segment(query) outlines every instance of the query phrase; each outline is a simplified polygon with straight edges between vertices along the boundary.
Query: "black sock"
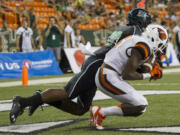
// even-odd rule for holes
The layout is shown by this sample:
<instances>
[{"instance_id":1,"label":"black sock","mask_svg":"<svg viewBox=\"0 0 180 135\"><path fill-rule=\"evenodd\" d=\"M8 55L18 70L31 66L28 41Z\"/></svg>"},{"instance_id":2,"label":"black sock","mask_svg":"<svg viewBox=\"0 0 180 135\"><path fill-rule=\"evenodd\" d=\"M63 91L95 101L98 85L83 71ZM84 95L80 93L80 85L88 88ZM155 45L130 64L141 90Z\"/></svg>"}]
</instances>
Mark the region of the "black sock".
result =
<instances>
[{"instance_id":1,"label":"black sock","mask_svg":"<svg viewBox=\"0 0 180 135\"><path fill-rule=\"evenodd\" d=\"M41 94L38 93L38 94L32 96L27 98L23 98L20 100L20 104L21 104L23 108L29 106L38 106L43 104L43 102L41 98Z\"/></svg>"},{"instance_id":2,"label":"black sock","mask_svg":"<svg viewBox=\"0 0 180 135\"><path fill-rule=\"evenodd\" d=\"M56 101L54 102L48 103L48 104L57 108L60 108L61 104L61 101Z\"/></svg>"}]
</instances>

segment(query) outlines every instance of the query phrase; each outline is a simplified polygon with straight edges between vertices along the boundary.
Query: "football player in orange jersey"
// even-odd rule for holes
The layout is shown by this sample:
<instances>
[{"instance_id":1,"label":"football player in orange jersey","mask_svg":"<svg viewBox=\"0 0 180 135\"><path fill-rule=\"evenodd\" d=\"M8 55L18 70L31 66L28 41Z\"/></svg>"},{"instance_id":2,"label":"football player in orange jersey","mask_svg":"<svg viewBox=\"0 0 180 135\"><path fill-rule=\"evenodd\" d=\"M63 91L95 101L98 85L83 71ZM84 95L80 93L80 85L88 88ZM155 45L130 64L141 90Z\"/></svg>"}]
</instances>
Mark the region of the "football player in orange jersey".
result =
<instances>
[{"instance_id":1,"label":"football player in orange jersey","mask_svg":"<svg viewBox=\"0 0 180 135\"><path fill-rule=\"evenodd\" d=\"M163 53L163 51L167 46L168 34L166 29L159 25L155 24L149 24L141 36L135 35L125 38L121 41L112 49L106 54L103 65L99 68L96 74L96 85L102 92L111 97L121 102L121 104L114 106L109 107L91 106L90 111L90 125L98 129L103 129L102 122L105 117L114 115L123 116L138 116L146 111L146 107L148 103L145 97L136 91L126 80L133 80L156 79L160 79L162 76L162 70L158 64L155 65L150 73L138 73L137 70L140 65L145 62L149 60L152 56L155 58L157 53L159 52Z\"/></svg>"}]
</instances>

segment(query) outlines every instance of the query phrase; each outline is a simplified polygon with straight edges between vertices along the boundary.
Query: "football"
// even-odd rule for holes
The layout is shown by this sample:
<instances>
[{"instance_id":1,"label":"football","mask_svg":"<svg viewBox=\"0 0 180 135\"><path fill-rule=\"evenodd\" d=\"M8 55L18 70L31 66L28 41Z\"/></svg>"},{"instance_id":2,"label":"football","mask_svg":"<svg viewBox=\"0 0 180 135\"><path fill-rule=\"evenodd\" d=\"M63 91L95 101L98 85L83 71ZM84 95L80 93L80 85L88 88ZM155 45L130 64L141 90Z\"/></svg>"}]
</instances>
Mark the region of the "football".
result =
<instances>
[{"instance_id":1,"label":"football","mask_svg":"<svg viewBox=\"0 0 180 135\"><path fill-rule=\"evenodd\" d=\"M151 64L146 62L147 63L144 63L138 67L137 72L142 73L149 73L152 69L152 65Z\"/></svg>"}]
</instances>

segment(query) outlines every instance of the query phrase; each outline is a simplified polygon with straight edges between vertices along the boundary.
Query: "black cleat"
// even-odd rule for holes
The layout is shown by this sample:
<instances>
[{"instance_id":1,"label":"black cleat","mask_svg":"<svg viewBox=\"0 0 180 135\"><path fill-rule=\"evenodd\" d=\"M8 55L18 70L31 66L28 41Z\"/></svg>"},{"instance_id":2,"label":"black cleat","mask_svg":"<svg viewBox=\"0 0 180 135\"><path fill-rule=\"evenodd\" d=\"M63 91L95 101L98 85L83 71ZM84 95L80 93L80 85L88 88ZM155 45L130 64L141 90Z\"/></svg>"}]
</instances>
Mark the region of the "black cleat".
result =
<instances>
[{"instance_id":1,"label":"black cleat","mask_svg":"<svg viewBox=\"0 0 180 135\"><path fill-rule=\"evenodd\" d=\"M36 105L32 106L29 106L29 114L28 112L29 116L32 116L35 111L39 106L40 105ZM42 91L40 90L36 90L34 95L40 94ZM41 108L43 111L42 105Z\"/></svg>"},{"instance_id":2,"label":"black cleat","mask_svg":"<svg viewBox=\"0 0 180 135\"><path fill-rule=\"evenodd\" d=\"M18 116L23 114L24 110L25 109L21 106L20 101L21 97L20 96L16 96L13 98L13 102L12 107L10 111L10 120L11 124L15 123Z\"/></svg>"}]
</instances>

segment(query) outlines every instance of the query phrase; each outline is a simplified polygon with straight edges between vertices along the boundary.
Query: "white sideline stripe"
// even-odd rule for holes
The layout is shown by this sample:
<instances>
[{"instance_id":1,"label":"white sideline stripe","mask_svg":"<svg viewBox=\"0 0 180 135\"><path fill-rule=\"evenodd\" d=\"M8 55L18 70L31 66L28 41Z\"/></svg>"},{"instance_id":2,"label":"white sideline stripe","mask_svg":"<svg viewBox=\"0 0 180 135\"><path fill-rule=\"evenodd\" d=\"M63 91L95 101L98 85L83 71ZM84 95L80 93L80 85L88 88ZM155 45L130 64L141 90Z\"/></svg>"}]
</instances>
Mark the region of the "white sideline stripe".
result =
<instances>
[{"instance_id":1,"label":"white sideline stripe","mask_svg":"<svg viewBox=\"0 0 180 135\"><path fill-rule=\"evenodd\" d=\"M163 69L163 73L166 74L173 73L180 72L180 68L173 68L171 69Z\"/></svg>"},{"instance_id":2,"label":"white sideline stripe","mask_svg":"<svg viewBox=\"0 0 180 135\"><path fill-rule=\"evenodd\" d=\"M64 121L50 122L38 123L30 124L22 125L18 125L4 126L0 127L0 132L4 132L4 133L8 132L13 133L26 133L26 134L28 133L37 131L50 128L56 126L64 124L67 124L74 121L72 120L68 120Z\"/></svg>"},{"instance_id":3,"label":"white sideline stripe","mask_svg":"<svg viewBox=\"0 0 180 135\"><path fill-rule=\"evenodd\" d=\"M137 91L143 95L150 95L165 94L180 94L180 90L178 91L167 91L169 90L161 91L154 90L148 91L144 91L140 90L142 91ZM5 111L9 111L11 108L12 104L12 100L2 100L4 101L0 101L0 112ZM106 95L100 91L97 91L95 96L93 100L94 101L101 100L105 100L110 99L112 98ZM73 100L76 101L76 99ZM44 105L47 106L47 104Z\"/></svg>"},{"instance_id":4,"label":"white sideline stripe","mask_svg":"<svg viewBox=\"0 0 180 135\"><path fill-rule=\"evenodd\" d=\"M180 83L154 83L150 82L152 83L130 83L131 85L136 86L142 86L146 85L147 87L147 85L154 86L164 86L168 85L169 87L169 85L173 86L180 85Z\"/></svg>"},{"instance_id":5,"label":"white sideline stripe","mask_svg":"<svg viewBox=\"0 0 180 135\"><path fill-rule=\"evenodd\" d=\"M13 101L11 100L2 100L1 99L0 104L6 103L9 103Z\"/></svg>"},{"instance_id":6,"label":"white sideline stripe","mask_svg":"<svg viewBox=\"0 0 180 135\"><path fill-rule=\"evenodd\" d=\"M120 131L128 131L143 132L153 132L168 133L174 133L175 134L180 133L180 127L154 127L152 128L136 128L122 129L117 129Z\"/></svg>"},{"instance_id":7,"label":"white sideline stripe","mask_svg":"<svg viewBox=\"0 0 180 135\"><path fill-rule=\"evenodd\" d=\"M57 83L65 83L69 81L72 77L65 77L61 78L63 77L59 77L55 78L43 79L33 80L29 80L28 82L29 84L27 85L37 85L42 84ZM8 87L17 86L21 86L22 84L22 82L20 81L15 81L11 82L2 82L0 83L0 87ZM163 72L164 74L175 73L180 72L180 68L174 68L172 69L164 69Z\"/></svg>"}]
</instances>

